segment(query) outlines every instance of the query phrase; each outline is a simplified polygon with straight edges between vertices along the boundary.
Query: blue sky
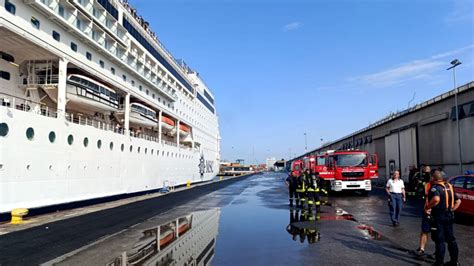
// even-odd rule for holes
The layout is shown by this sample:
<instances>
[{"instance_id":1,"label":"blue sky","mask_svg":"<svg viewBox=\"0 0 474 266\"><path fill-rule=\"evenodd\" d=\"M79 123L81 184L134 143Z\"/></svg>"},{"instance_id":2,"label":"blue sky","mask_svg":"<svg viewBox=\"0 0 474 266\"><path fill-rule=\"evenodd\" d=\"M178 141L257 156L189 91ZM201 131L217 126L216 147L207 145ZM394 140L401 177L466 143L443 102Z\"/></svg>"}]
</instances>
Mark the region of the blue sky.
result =
<instances>
[{"instance_id":1,"label":"blue sky","mask_svg":"<svg viewBox=\"0 0 474 266\"><path fill-rule=\"evenodd\" d=\"M130 2L150 24L161 40L176 58L183 58L190 66L198 71L215 95L222 138L222 158L228 160L245 159L247 163L263 162L266 157L287 158L291 149L292 156L304 152L304 133L307 133L308 149L318 147L323 142L335 140L382 118L392 111L404 110L414 95L413 104L426 100L453 88L452 73L445 71L453 57L464 63L457 69L458 85L474 80L474 1L402 0L381 1L371 0L354 1L332 0L316 1L284 0L172 0L135 0Z\"/></svg>"}]
</instances>

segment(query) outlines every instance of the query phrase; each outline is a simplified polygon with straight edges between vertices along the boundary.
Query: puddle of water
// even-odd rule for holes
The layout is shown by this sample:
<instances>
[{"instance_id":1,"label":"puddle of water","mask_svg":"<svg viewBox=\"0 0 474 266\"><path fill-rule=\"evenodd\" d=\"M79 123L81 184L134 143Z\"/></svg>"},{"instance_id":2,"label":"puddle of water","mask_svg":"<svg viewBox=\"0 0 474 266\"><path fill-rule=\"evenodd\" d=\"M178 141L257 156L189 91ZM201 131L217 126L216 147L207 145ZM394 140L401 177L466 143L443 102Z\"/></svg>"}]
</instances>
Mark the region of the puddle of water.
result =
<instances>
[{"instance_id":1,"label":"puddle of water","mask_svg":"<svg viewBox=\"0 0 474 266\"><path fill-rule=\"evenodd\" d=\"M214 192L201 199L206 203L203 211L192 211L203 204L189 205L181 211L179 205L169 214L163 214L138 225L89 249L80 252L58 264L100 264L111 265L136 264L142 265L146 264L205 265L211 263L219 265L227 265L231 263L247 265L254 264L274 264L283 265L306 264L307 260L316 256L328 258L335 255L326 249L338 247L342 249L343 241L337 239L343 234L357 239L362 231L366 239L380 240L382 236L370 226L361 224L349 213L340 208L334 206L329 202L323 202L320 208L311 210L289 209L287 192L281 189L282 179L264 175L256 177L248 181L244 189L232 194L232 189ZM226 204L213 207L216 203L210 202L214 197ZM309 255L299 255L311 248ZM324 240L324 246L317 243Z\"/></svg>"},{"instance_id":2,"label":"puddle of water","mask_svg":"<svg viewBox=\"0 0 474 266\"><path fill-rule=\"evenodd\" d=\"M207 265L213 259L219 225L220 213L220 208L209 209L209 210L194 212L177 217L164 223L156 224L156 220L152 219L134 227L141 227L135 228L107 240L102 243L97 243L94 247L80 252L69 258L68 257L56 264L63 265L107 265L111 266L130 265L185 265L191 262L195 262L195 265Z\"/></svg>"}]
</instances>

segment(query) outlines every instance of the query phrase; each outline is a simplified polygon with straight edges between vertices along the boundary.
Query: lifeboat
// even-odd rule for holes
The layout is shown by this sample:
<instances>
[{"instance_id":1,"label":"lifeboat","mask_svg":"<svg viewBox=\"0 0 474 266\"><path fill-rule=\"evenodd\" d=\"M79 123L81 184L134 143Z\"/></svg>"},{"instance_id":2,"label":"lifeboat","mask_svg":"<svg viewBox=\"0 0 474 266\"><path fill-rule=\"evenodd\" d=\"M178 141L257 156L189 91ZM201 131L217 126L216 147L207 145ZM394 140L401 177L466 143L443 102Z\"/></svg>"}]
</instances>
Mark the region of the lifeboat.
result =
<instances>
[{"instance_id":1,"label":"lifeboat","mask_svg":"<svg viewBox=\"0 0 474 266\"><path fill-rule=\"evenodd\" d=\"M72 74L67 76L67 85L66 89L67 103L68 108L86 113L107 112L114 112L118 111L119 99L118 95L114 90L109 88L105 85L90 78L79 74Z\"/></svg>"},{"instance_id":2,"label":"lifeboat","mask_svg":"<svg viewBox=\"0 0 474 266\"><path fill-rule=\"evenodd\" d=\"M189 135L190 131L190 127L184 124L180 124L179 126L180 132L180 136L185 137Z\"/></svg>"},{"instance_id":3,"label":"lifeboat","mask_svg":"<svg viewBox=\"0 0 474 266\"><path fill-rule=\"evenodd\" d=\"M163 247L171 243L175 238L175 231L169 228L168 228L163 232L161 232L160 239L160 247Z\"/></svg>"},{"instance_id":4,"label":"lifeboat","mask_svg":"<svg viewBox=\"0 0 474 266\"><path fill-rule=\"evenodd\" d=\"M185 222L179 225L181 226L178 227L178 231L179 235L181 235L188 231L190 229L190 225L187 221Z\"/></svg>"},{"instance_id":5,"label":"lifeboat","mask_svg":"<svg viewBox=\"0 0 474 266\"><path fill-rule=\"evenodd\" d=\"M133 101L130 105L130 114L129 121L130 125L134 126L147 127L157 127L158 123L158 121L156 118L156 112L150 108L142 104L134 102ZM121 111L117 113L117 117L120 121L124 119L124 110Z\"/></svg>"},{"instance_id":6,"label":"lifeboat","mask_svg":"<svg viewBox=\"0 0 474 266\"><path fill-rule=\"evenodd\" d=\"M174 129L175 127L175 121L172 119L164 115L163 114L161 118L162 124L162 128L166 130L166 131L170 131Z\"/></svg>"}]
</instances>

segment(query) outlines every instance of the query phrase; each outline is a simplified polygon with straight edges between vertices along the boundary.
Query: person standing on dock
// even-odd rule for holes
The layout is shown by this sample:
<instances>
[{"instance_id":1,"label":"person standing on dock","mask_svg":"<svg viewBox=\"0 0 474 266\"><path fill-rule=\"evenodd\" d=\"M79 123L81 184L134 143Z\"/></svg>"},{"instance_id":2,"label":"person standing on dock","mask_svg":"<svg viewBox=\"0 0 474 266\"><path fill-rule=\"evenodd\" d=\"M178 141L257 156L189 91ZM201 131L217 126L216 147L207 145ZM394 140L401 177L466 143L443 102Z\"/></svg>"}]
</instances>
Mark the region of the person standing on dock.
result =
<instances>
[{"instance_id":1,"label":"person standing on dock","mask_svg":"<svg viewBox=\"0 0 474 266\"><path fill-rule=\"evenodd\" d=\"M386 186L386 191L390 199L391 205L390 212L392 223L394 227L399 225L399 222L403 203L406 199L404 181L400 179L400 171L396 170L393 174L392 179L389 179Z\"/></svg>"},{"instance_id":2,"label":"person standing on dock","mask_svg":"<svg viewBox=\"0 0 474 266\"><path fill-rule=\"evenodd\" d=\"M297 185L296 192L298 193L299 201L298 207L303 208L307 200L306 193L306 177L305 173L303 173L299 175L297 181Z\"/></svg>"},{"instance_id":3,"label":"person standing on dock","mask_svg":"<svg viewBox=\"0 0 474 266\"><path fill-rule=\"evenodd\" d=\"M293 200L297 201L296 202L296 205L299 205L299 196L297 192L298 172L299 171L292 171L286 179L285 182L288 187L289 191L289 206L292 207L293 207Z\"/></svg>"},{"instance_id":4,"label":"person standing on dock","mask_svg":"<svg viewBox=\"0 0 474 266\"><path fill-rule=\"evenodd\" d=\"M306 192L308 200L308 210L312 210L311 209L314 204L316 210L318 210L320 206L320 197L319 193L320 191L317 183L317 179L316 174L310 174L308 169L307 180L306 178L307 185L306 183L307 190Z\"/></svg>"},{"instance_id":5,"label":"person standing on dock","mask_svg":"<svg viewBox=\"0 0 474 266\"><path fill-rule=\"evenodd\" d=\"M432 239L435 243L435 256L436 260L434 265L459 265L458 258L459 252L453 228L454 218L454 211L460 206L461 201L457 196L452 185L445 182L442 173L438 170L434 170L432 175L433 183L428 195L428 203L425 207L425 212L433 218L432 222L431 233ZM446 243L447 243L451 261L446 264L444 262Z\"/></svg>"}]
</instances>

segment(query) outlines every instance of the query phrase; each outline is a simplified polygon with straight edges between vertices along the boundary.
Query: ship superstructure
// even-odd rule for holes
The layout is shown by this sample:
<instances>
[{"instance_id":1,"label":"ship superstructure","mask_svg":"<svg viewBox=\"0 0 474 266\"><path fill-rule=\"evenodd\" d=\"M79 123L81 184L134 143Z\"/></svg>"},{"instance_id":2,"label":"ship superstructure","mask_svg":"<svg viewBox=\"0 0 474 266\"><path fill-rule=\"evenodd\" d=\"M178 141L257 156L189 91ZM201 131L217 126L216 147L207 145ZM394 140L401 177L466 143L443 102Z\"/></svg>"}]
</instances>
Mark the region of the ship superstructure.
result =
<instances>
[{"instance_id":1,"label":"ship superstructure","mask_svg":"<svg viewBox=\"0 0 474 266\"><path fill-rule=\"evenodd\" d=\"M108 0L0 0L0 213L17 208L33 208L102 197L157 189L165 186L205 181L214 178L219 169L220 139L214 96L197 72L188 67L183 61L174 59L161 43L146 21L126 1Z\"/></svg>"}]
</instances>

